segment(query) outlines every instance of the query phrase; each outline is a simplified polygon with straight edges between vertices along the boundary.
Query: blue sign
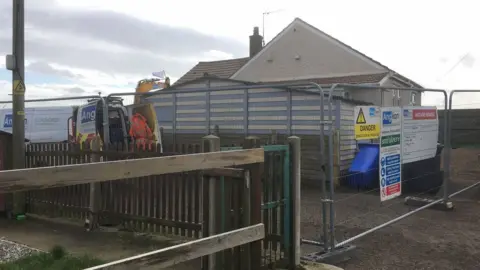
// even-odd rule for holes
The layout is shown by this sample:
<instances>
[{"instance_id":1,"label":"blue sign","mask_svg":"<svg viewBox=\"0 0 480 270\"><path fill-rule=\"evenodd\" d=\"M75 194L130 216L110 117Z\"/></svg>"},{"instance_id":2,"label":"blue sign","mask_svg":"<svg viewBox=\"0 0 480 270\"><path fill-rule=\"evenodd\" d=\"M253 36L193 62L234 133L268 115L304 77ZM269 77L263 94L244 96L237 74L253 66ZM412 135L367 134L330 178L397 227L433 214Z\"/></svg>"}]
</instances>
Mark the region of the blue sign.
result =
<instances>
[{"instance_id":1,"label":"blue sign","mask_svg":"<svg viewBox=\"0 0 480 270\"><path fill-rule=\"evenodd\" d=\"M381 166L384 166L385 164L385 157L382 157L381 160Z\"/></svg>"},{"instance_id":2,"label":"blue sign","mask_svg":"<svg viewBox=\"0 0 480 270\"><path fill-rule=\"evenodd\" d=\"M395 184L400 182L400 176L398 173L397 175L387 176L386 179L386 184L387 186Z\"/></svg>"},{"instance_id":3,"label":"blue sign","mask_svg":"<svg viewBox=\"0 0 480 270\"><path fill-rule=\"evenodd\" d=\"M400 154L394 154L396 155L391 155L386 157L386 165L388 166L393 165L399 163L400 163Z\"/></svg>"},{"instance_id":4,"label":"blue sign","mask_svg":"<svg viewBox=\"0 0 480 270\"><path fill-rule=\"evenodd\" d=\"M384 111L383 113L382 120L384 125L388 125L392 123L392 111Z\"/></svg>"},{"instance_id":5,"label":"blue sign","mask_svg":"<svg viewBox=\"0 0 480 270\"><path fill-rule=\"evenodd\" d=\"M81 122L82 124L95 121L96 111L96 105L92 105L90 106L89 106L82 108L81 113Z\"/></svg>"},{"instance_id":6,"label":"blue sign","mask_svg":"<svg viewBox=\"0 0 480 270\"><path fill-rule=\"evenodd\" d=\"M3 127L4 128L12 128L13 126L13 118L12 114L5 114L4 122ZM25 125L27 125L27 118L25 118L24 121Z\"/></svg>"},{"instance_id":7,"label":"blue sign","mask_svg":"<svg viewBox=\"0 0 480 270\"><path fill-rule=\"evenodd\" d=\"M375 116L375 109L376 108L372 107L370 108L369 109L369 114L371 117Z\"/></svg>"},{"instance_id":8,"label":"blue sign","mask_svg":"<svg viewBox=\"0 0 480 270\"><path fill-rule=\"evenodd\" d=\"M384 187L385 187L386 181L385 182L385 178L382 177L381 182L381 186Z\"/></svg>"},{"instance_id":9,"label":"blue sign","mask_svg":"<svg viewBox=\"0 0 480 270\"><path fill-rule=\"evenodd\" d=\"M388 176L400 173L400 164L396 164L396 165L387 166L386 169L386 175ZM384 174L384 168L382 168L382 177Z\"/></svg>"},{"instance_id":10,"label":"blue sign","mask_svg":"<svg viewBox=\"0 0 480 270\"><path fill-rule=\"evenodd\" d=\"M12 114L5 114L4 123L3 127L6 128L12 128L13 120Z\"/></svg>"},{"instance_id":11,"label":"blue sign","mask_svg":"<svg viewBox=\"0 0 480 270\"><path fill-rule=\"evenodd\" d=\"M385 176L385 168L381 168L381 176Z\"/></svg>"},{"instance_id":12,"label":"blue sign","mask_svg":"<svg viewBox=\"0 0 480 270\"><path fill-rule=\"evenodd\" d=\"M403 115L404 117L408 117L408 110L406 109L403 110Z\"/></svg>"}]
</instances>

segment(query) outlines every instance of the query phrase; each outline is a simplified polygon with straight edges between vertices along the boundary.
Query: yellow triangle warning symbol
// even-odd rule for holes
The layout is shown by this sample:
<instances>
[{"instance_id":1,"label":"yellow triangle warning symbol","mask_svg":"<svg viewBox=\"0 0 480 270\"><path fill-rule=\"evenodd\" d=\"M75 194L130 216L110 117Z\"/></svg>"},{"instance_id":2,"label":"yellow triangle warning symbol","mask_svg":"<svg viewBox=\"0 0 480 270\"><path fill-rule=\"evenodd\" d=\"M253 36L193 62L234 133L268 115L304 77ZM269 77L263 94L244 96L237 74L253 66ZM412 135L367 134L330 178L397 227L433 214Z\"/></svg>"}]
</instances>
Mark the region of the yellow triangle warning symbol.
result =
<instances>
[{"instance_id":1,"label":"yellow triangle warning symbol","mask_svg":"<svg viewBox=\"0 0 480 270\"><path fill-rule=\"evenodd\" d=\"M360 108L356 121L356 124L366 124L366 121L362 108Z\"/></svg>"}]
</instances>

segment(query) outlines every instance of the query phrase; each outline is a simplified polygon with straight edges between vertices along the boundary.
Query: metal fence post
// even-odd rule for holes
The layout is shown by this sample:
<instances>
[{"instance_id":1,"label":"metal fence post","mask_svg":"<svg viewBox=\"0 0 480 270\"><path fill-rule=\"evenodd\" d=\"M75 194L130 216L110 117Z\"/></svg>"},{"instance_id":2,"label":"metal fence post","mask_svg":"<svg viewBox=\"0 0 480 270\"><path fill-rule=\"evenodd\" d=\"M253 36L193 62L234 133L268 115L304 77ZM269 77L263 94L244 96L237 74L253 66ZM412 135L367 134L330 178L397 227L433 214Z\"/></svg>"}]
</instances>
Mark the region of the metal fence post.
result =
<instances>
[{"instance_id":1,"label":"metal fence post","mask_svg":"<svg viewBox=\"0 0 480 270\"><path fill-rule=\"evenodd\" d=\"M262 178L263 164L253 164L248 166L250 171L251 195L251 223L254 224L262 223L262 215L261 211L262 199ZM257 241L250 244L251 257L251 269L261 269L261 242ZM244 149L258 148L261 147L259 138L254 136L250 136L245 138Z\"/></svg>"},{"instance_id":2,"label":"metal fence post","mask_svg":"<svg viewBox=\"0 0 480 270\"><path fill-rule=\"evenodd\" d=\"M217 201L219 188L217 188L217 180L213 177L207 177L209 179L203 178L204 197L202 199L204 212L203 216L204 222L203 234L202 237L211 236L217 233L219 228L217 224L221 219L217 217L218 209L221 205L221 201L219 204ZM213 152L220 151L220 138L216 136L212 135L208 135L202 138L202 152ZM213 254L208 256L208 268L204 268L211 270L216 269L217 258L217 254ZM205 214L208 213L208 216Z\"/></svg>"},{"instance_id":3,"label":"metal fence post","mask_svg":"<svg viewBox=\"0 0 480 270\"><path fill-rule=\"evenodd\" d=\"M300 230L301 226L301 139L296 136L289 136L288 141L290 146L291 158L291 170L292 196L292 215L293 219L292 234L291 234L293 238L292 242L291 255L290 261L295 265L289 269L293 269L300 265L301 247L300 248L301 236Z\"/></svg>"}]
</instances>

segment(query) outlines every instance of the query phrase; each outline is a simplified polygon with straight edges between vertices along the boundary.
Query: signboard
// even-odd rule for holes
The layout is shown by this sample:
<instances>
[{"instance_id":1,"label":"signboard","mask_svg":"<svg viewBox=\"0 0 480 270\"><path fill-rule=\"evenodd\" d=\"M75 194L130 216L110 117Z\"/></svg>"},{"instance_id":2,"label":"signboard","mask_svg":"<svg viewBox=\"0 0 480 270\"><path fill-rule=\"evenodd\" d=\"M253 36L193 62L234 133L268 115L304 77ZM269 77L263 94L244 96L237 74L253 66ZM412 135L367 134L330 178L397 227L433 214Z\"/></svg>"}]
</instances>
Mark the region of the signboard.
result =
<instances>
[{"instance_id":1,"label":"signboard","mask_svg":"<svg viewBox=\"0 0 480 270\"><path fill-rule=\"evenodd\" d=\"M4 130L5 129L9 129L13 128L13 118L12 114L5 114L3 125ZM24 121L26 127L27 125L27 118L24 118Z\"/></svg>"},{"instance_id":2,"label":"signboard","mask_svg":"<svg viewBox=\"0 0 480 270\"><path fill-rule=\"evenodd\" d=\"M438 134L439 128L438 115L436 107L425 107L411 106L403 108L403 116L402 125L403 133L402 137L403 143L403 150L402 155L404 164L431 158L435 157L437 149Z\"/></svg>"},{"instance_id":3,"label":"signboard","mask_svg":"<svg viewBox=\"0 0 480 270\"><path fill-rule=\"evenodd\" d=\"M386 201L401 195L401 177L402 143L402 111L400 107L385 107L380 109L381 115L381 125L380 144L379 167L380 191L380 195L381 201Z\"/></svg>"},{"instance_id":4,"label":"signboard","mask_svg":"<svg viewBox=\"0 0 480 270\"><path fill-rule=\"evenodd\" d=\"M358 140L376 139L379 138L380 132L380 111L378 107L374 106L355 106L354 113L355 139Z\"/></svg>"},{"instance_id":5,"label":"signboard","mask_svg":"<svg viewBox=\"0 0 480 270\"><path fill-rule=\"evenodd\" d=\"M96 104L92 104L94 105L89 105L82 107L81 106L80 123L78 126L78 131L82 134L95 134L96 132Z\"/></svg>"}]
</instances>

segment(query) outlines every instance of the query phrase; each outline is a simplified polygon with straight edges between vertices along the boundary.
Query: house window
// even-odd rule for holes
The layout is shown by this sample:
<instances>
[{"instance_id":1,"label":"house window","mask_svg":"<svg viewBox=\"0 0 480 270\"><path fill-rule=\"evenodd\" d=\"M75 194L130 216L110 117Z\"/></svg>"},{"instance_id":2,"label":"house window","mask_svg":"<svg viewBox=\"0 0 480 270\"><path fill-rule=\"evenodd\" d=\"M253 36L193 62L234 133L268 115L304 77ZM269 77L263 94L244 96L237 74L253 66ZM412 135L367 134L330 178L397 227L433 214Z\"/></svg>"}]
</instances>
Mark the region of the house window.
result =
<instances>
[{"instance_id":1,"label":"house window","mask_svg":"<svg viewBox=\"0 0 480 270\"><path fill-rule=\"evenodd\" d=\"M416 92L412 92L411 95L410 105L416 105Z\"/></svg>"}]
</instances>

